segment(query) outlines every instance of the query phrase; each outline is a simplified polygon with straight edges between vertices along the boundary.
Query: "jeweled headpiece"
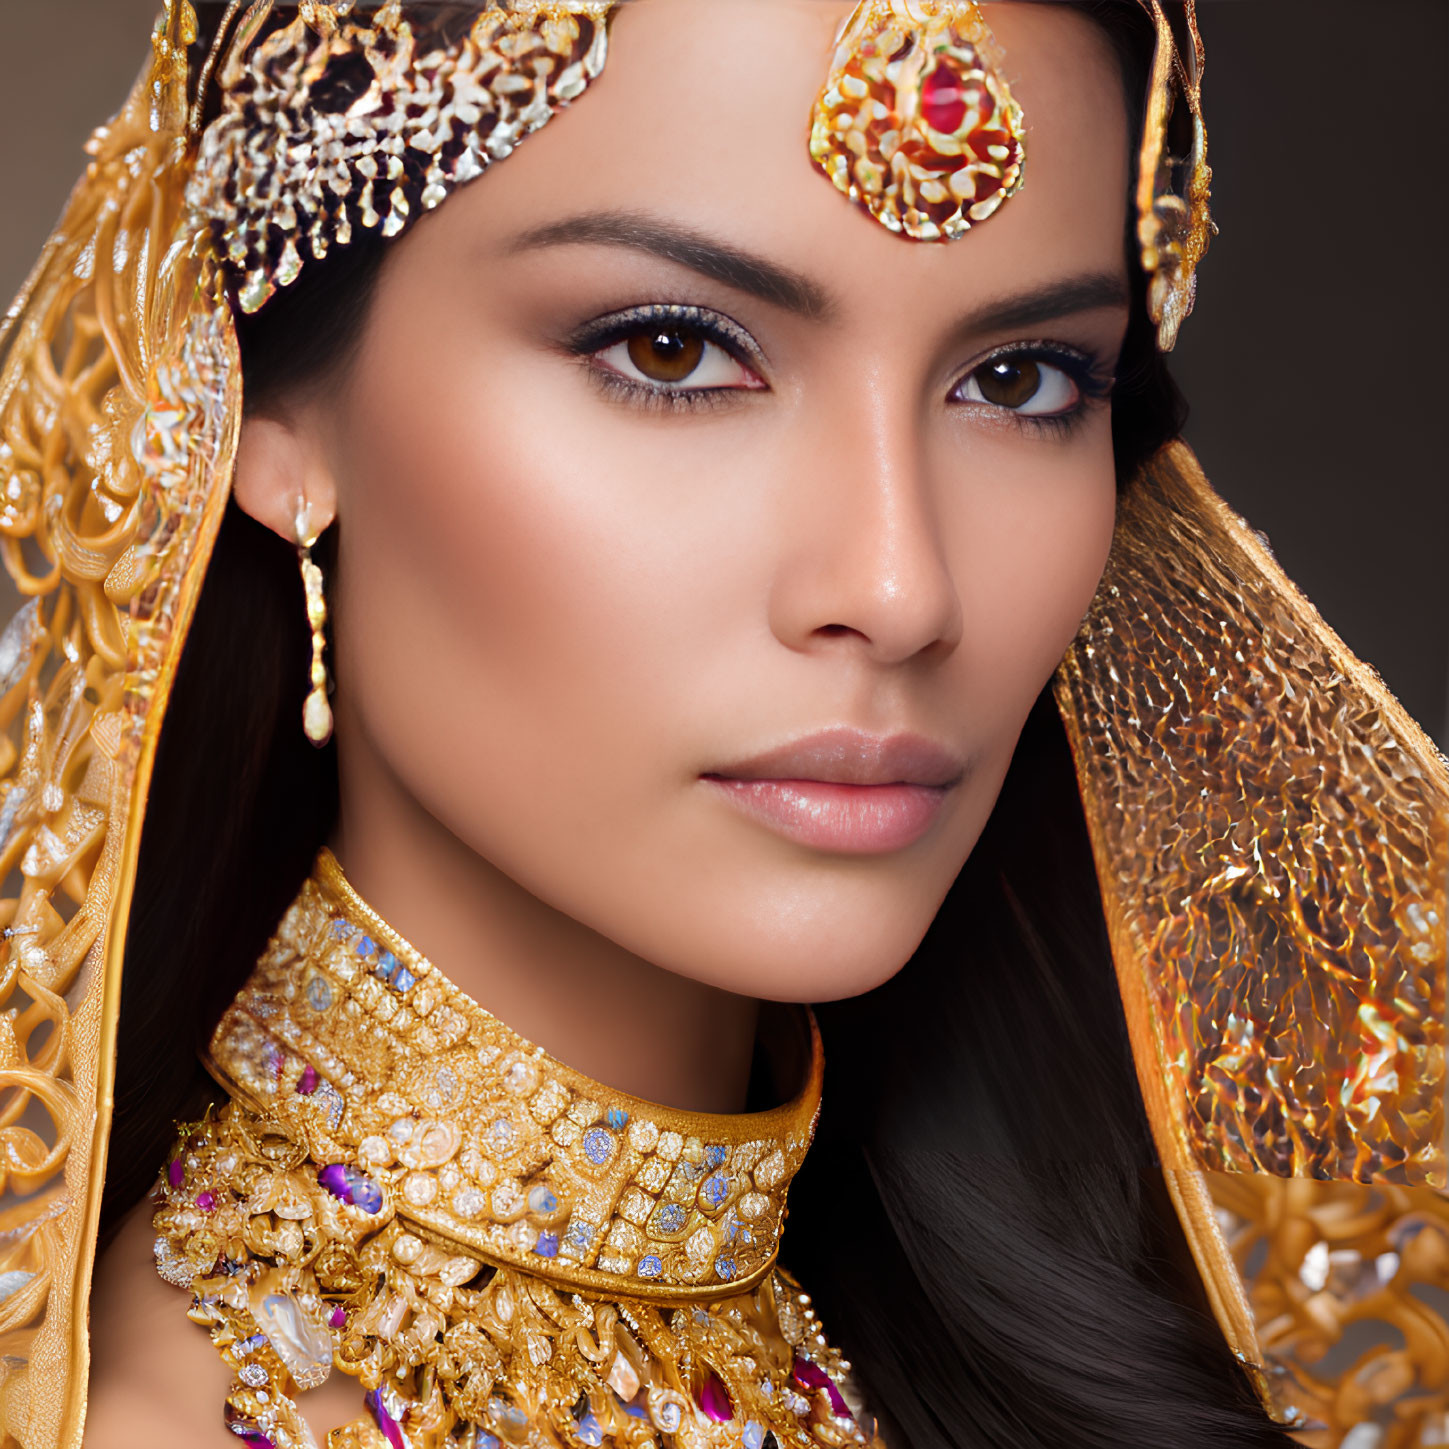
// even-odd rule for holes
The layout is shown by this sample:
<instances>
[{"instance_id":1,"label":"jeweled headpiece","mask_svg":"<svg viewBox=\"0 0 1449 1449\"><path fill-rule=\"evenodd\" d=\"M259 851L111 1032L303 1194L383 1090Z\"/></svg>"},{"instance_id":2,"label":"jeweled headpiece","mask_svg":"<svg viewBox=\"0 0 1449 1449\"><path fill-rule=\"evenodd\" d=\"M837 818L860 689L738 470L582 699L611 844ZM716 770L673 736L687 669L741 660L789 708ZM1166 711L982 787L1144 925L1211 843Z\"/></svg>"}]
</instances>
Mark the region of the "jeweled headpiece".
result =
<instances>
[{"instance_id":1,"label":"jeweled headpiece","mask_svg":"<svg viewBox=\"0 0 1449 1449\"><path fill-rule=\"evenodd\" d=\"M586 89L604 67L611 0L543 0L519 5L384 6L369 17L353 16L352 6L311 6L284 24L265 6L255 8L241 24L218 74L221 112L203 134L187 202L210 226L220 251L243 278L237 295L243 311L253 312L300 275L304 260L319 260L368 231L394 238L417 216L435 208L457 187L477 177Z\"/></svg>"},{"instance_id":2,"label":"jeweled headpiece","mask_svg":"<svg viewBox=\"0 0 1449 1449\"><path fill-rule=\"evenodd\" d=\"M580 95L606 61L610 0L228 6L207 54L190 0L167 0L150 65L124 111L92 139L88 171L0 336L0 548L26 603L0 639L0 928L0 1444L75 1449L83 1427L88 1361L86 1312L109 1130L127 922L157 741L230 486L243 399L233 318L364 232L394 237ZM1428 1289L1449 1290L1449 1212L1442 1135L1449 771L1430 743L1293 589L1259 541L1211 492L1183 444L1172 445L1126 489L1113 557L1091 617L1060 673L1058 695L1072 737L1144 1099L1186 1233L1229 1341L1267 1376L1280 1413L1337 1427L1383 1422L1429 1443L1446 1410L1443 1320ZM836 185L903 237L959 238L1005 203L1029 169L1029 134L980 11L965 0L866 0L847 23L810 130L811 153ZM1170 347L1193 299L1194 275L1211 233L1200 89L1202 54L1191 0L1176 28L1161 0L1142 0L1158 39L1138 180L1138 240L1162 347ZM590 1268L639 1272L645 1239L674 1231L651 1213L589 1242ZM322 1197L363 1212L374 1189L426 1195L427 1185L340 1159ZM474 1212L479 1260L529 1213L447 1192L449 1209ZM330 1076L294 1049L281 1079L306 1111ZM1372 1319L1398 1330L1394 1348L1348 1349L1352 1326ZM813 1366L795 1386L831 1430L836 1408ZM704 1386L694 1407L724 1413L727 1399Z\"/></svg>"},{"instance_id":3,"label":"jeweled headpiece","mask_svg":"<svg viewBox=\"0 0 1449 1449\"><path fill-rule=\"evenodd\" d=\"M976 5L943 0L864 0L844 28L827 84L816 105L811 134L811 157L839 188L891 230L921 241L955 240L995 212L1023 183L1025 123L1001 70L1003 58Z\"/></svg>"},{"instance_id":4,"label":"jeweled headpiece","mask_svg":"<svg viewBox=\"0 0 1449 1449\"><path fill-rule=\"evenodd\" d=\"M288 20L269 2L243 12L236 0L208 67L220 111L201 134L188 204L234 272L238 304L249 313L297 279L304 265L368 232L394 238L581 95L606 65L609 18L624 0L514 0L507 4L408 4L392 0L369 12L352 4L305 4ZM1026 121L1006 77L1004 56L975 0L863 0L843 26L809 132L810 157L834 184L889 229L914 241L954 241L996 212L1025 181ZM1186 6L1185 55L1160 0L1150 0L1159 37L1136 198L1142 265L1152 280L1149 303L1163 349L1170 349L1195 296L1195 272L1210 239L1209 183L1200 92L1202 50L1192 3ZM1175 157L1166 139L1180 109L1190 117L1191 150ZM205 114L206 96L198 98L193 121Z\"/></svg>"}]
</instances>

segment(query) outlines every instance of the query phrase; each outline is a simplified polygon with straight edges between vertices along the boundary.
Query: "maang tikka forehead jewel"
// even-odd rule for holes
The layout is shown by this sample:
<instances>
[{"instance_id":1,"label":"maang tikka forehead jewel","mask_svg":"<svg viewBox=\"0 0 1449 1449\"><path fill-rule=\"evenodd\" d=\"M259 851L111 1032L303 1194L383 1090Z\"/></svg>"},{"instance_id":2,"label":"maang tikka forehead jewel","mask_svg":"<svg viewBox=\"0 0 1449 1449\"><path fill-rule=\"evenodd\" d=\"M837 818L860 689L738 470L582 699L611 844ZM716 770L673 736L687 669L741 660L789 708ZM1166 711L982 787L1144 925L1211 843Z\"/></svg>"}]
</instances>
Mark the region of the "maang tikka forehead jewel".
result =
<instances>
[{"instance_id":1,"label":"maang tikka forehead jewel","mask_svg":"<svg viewBox=\"0 0 1449 1449\"><path fill-rule=\"evenodd\" d=\"M834 184L889 229L920 241L953 241L996 212L1023 184L1025 122L1002 71L1003 56L977 5L969 0L863 0L841 31L831 72L813 113L810 147L812 158Z\"/></svg>"},{"instance_id":2,"label":"maang tikka forehead jewel","mask_svg":"<svg viewBox=\"0 0 1449 1449\"><path fill-rule=\"evenodd\" d=\"M811 117L811 158L838 188L894 233L919 242L959 240L1019 191L1024 182L1026 122L1005 75L1005 55L974 0L861 0L840 31L832 68ZM1141 264L1149 280L1148 310L1162 351L1170 351L1194 302L1196 270L1215 231L1209 208L1211 177L1200 93L1204 56L1194 0L1182 0L1176 25L1161 0L1137 0L1156 33L1156 48L1139 151L1137 235Z\"/></svg>"}]
</instances>

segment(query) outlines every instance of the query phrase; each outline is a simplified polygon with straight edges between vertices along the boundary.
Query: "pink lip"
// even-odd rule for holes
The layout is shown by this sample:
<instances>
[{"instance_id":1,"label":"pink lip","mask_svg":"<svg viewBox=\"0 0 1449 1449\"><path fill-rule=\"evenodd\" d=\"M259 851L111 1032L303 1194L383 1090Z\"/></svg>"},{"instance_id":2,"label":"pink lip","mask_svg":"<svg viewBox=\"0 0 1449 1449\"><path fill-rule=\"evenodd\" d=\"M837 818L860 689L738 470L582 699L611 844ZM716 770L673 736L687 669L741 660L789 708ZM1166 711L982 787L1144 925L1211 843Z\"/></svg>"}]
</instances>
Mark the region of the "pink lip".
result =
<instances>
[{"instance_id":1,"label":"pink lip","mask_svg":"<svg viewBox=\"0 0 1449 1449\"><path fill-rule=\"evenodd\" d=\"M950 792L965 774L961 761L945 749L918 735L876 736L846 727L824 731L703 776L746 814L796 842L837 853L866 854L900 851L920 839L934 822Z\"/></svg>"}]
</instances>

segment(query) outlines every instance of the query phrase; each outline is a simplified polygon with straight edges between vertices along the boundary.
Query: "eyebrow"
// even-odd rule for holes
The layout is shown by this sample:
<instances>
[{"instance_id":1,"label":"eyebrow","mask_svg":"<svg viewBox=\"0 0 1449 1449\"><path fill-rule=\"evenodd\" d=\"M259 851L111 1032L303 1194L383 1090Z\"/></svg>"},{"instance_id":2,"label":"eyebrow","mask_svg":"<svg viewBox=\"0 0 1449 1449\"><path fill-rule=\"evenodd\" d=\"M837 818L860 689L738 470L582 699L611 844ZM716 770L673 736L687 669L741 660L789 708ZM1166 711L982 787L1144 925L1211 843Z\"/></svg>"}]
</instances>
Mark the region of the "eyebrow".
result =
<instances>
[{"instance_id":1,"label":"eyebrow","mask_svg":"<svg viewBox=\"0 0 1449 1449\"><path fill-rule=\"evenodd\" d=\"M1027 328L1062 317L1095 310L1130 307L1131 300L1126 281L1121 275L1110 272L1082 274L1046 284L1038 288L989 303L966 316L958 329L961 333L974 334Z\"/></svg>"},{"instance_id":2,"label":"eyebrow","mask_svg":"<svg viewBox=\"0 0 1449 1449\"><path fill-rule=\"evenodd\" d=\"M510 243L509 251L571 245L604 245L637 250L684 266L705 277L809 319L824 320L836 310L828 292L809 278L749 252L713 241L700 232L639 213L608 211L582 214L523 232Z\"/></svg>"},{"instance_id":3,"label":"eyebrow","mask_svg":"<svg viewBox=\"0 0 1449 1449\"><path fill-rule=\"evenodd\" d=\"M506 248L511 252L570 245L603 245L637 250L684 266L708 278L814 321L828 320L837 309L828 291L810 278L748 251L712 240L701 232L638 212L604 211L580 214L521 232ZM971 334L1026 328L1080 312L1130 306L1130 297L1124 277L1112 272L1093 272L1063 279L985 305L963 318L957 332Z\"/></svg>"}]
</instances>

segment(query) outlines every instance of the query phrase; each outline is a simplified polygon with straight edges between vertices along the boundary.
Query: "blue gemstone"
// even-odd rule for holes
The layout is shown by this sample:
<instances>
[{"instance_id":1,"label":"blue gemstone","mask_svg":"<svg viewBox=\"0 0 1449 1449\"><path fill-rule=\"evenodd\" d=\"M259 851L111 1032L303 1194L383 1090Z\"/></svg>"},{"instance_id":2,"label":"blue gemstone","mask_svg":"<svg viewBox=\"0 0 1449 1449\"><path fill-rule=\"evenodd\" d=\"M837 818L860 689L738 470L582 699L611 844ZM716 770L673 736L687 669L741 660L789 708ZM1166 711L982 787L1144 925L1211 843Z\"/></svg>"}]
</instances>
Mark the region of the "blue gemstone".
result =
<instances>
[{"instance_id":1,"label":"blue gemstone","mask_svg":"<svg viewBox=\"0 0 1449 1449\"><path fill-rule=\"evenodd\" d=\"M650 1254L645 1256L639 1260L636 1270L637 1274L641 1279L652 1280L661 1276L663 1268L662 1260L658 1256Z\"/></svg>"},{"instance_id":2,"label":"blue gemstone","mask_svg":"<svg viewBox=\"0 0 1449 1449\"><path fill-rule=\"evenodd\" d=\"M666 1204L659 1209L656 1218L657 1230L667 1234L675 1233L682 1230L687 1220L686 1210L678 1204Z\"/></svg>"},{"instance_id":3,"label":"blue gemstone","mask_svg":"<svg viewBox=\"0 0 1449 1449\"><path fill-rule=\"evenodd\" d=\"M500 1449L500 1442L497 1437L485 1431L479 1430L476 1440L476 1449Z\"/></svg>"},{"instance_id":4,"label":"blue gemstone","mask_svg":"<svg viewBox=\"0 0 1449 1449\"><path fill-rule=\"evenodd\" d=\"M241 1355L246 1356L259 1352L267 1346L269 1341L265 1334L257 1333L237 1345L236 1352Z\"/></svg>"},{"instance_id":5,"label":"blue gemstone","mask_svg":"<svg viewBox=\"0 0 1449 1449\"><path fill-rule=\"evenodd\" d=\"M383 1195L380 1186L370 1177L356 1169L343 1164L330 1164L319 1170L318 1179L321 1186L333 1196L346 1204L356 1207L369 1214L376 1214L383 1207Z\"/></svg>"},{"instance_id":6,"label":"blue gemstone","mask_svg":"<svg viewBox=\"0 0 1449 1449\"><path fill-rule=\"evenodd\" d=\"M338 918L332 924L332 932L335 938L346 941L353 933L354 928L346 919Z\"/></svg>"},{"instance_id":7,"label":"blue gemstone","mask_svg":"<svg viewBox=\"0 0 1449 1449\"><path fill-rule=\"evenodd\" d=\"M309 1006L318 1013L325 1012L333 1002L332 988L326 978L319 975L311 978L306 989L306 995Z\"/></svg>"},{"instance_id":8,"label":"blue gemstone","mask_svg":"<svg viewBox=\"0 0 1449 1449\"><path fill-rule=\"evenodd\" d=\"M377 949L376 945L368 936L363 935L356 944L355 949L358 955L364 957L371 956Z\"/></svg>"},{"instance_id":9,"label":"blue gemstone","mask_svg":"<svg viewBox=\"0 0 1449 1449\"><path fill-rule=\"evenodd\" d=\"M586 1132L583 1138L583 1149L590 1162L600 1166L607 1162L613 1154L615 1146L615 1138L603 1128L595 1127Z\"/></svg>"},{"instance_id":10,"label":"blue gemstone","mask_svg":"<svg viewBox=\"0 0 1449 1449\"><path fill-rule=\"evenodd\" d=\"M595 1449L603 1443L603 1429L596 1417L591 1412L577 1422L577 1434L580 1441L591 1449Z\"/></svg>"},{"instance_id":11,"label":"blue gemstone","mask_svg":"<svg viewBox=\"0 0 1449 1449\"><path fill-rule=\"evenodd\" d=\"M722 1145L711 1145L706 1150L706 1164L711 1169L717 1168L723 1165L727 1159L727 1149Z\"/></svg>"},{"instance_id":12,"label":"blue gemstone","mask_svg":"<svg viewBox=\"0 0 1449 1449\"><path fill-rule=\"evenodd\" d=\"M401 993L407 993L416 983L416 977L404 966L400 966L392 980L393 987Z\"/></svg>"},{"instance_id":13,"label":"blue gemstone","mask_svg":"<svg viewBox=\"0 0 1449 1449\"><path fill-rule=\"evenodd\" d=\"M559 1245L558 1234L549 1232L541 1232L535 1245L531 1251L540 1257L551 1259L557 1256Z\"/></svg>"},{"instance_id":14,"label":"blue gemstone","mask_svg":"<svg viewBox=\"0 0 1449 1449\"><path fill-rule=\"evenodd\" d=\"M523 1410L499 1398L494 1398L489 1400L488 1411L491 1418L503 1421L505 1425L517 1430L526 1431L530 1425L529 1417ZM519 1438L524 1437L520 1433Z\"/></svg>"},{"instance_id":15,"label":"blue gemstone","mask_svg":"<svg viewBox=\"0 0 1449 1449\"><path fill-rule=\"evenodd\" d=\"M528 1195L528 1205L531 1212L542 1216L550 1216L558 1211L559 1203L558 1198L547 1186L537 1185L531 1189Z\"/></svg>"},{"instance_id":16,"label":"blue gemstone","mask_svg":"<svg viewBox=\"0 0 1449 1449\"><path fill-rule=\"evenodd\" d=\"M700 1190L701 1197L710 1207L717 1208L721 1207L729 1195L731 1185L727 1174L718 1173L706 1180Z\"/></svg>"},{"instance_id":17,"label":"blue gemstone","mask_svg":"<svg viewBox=\"0 0 1449 1449\"><path fill-rule=\"evenodd\" d=\"M586 1252L592 1242L596 1229L596 1224L582 1220L575 1220L569 1224L564 1239L565 1245L576 1252Z\"/></svg>"},{"instance_id":18,"label":"blue gemstone","mask_svg":"<svg viewBox=\"0 0 1449 1449\"><path fill-rule=\"evenodd\" d=\"M715 1269L717 1276L724 1281L730 1281L736 1276L737 1268L734 1260L727 1257L721 1257L716 1260Z\"/></svg>"},{"instance_id":19,"label":"blue gemstone","mask_svg":"<svg viewBox=\"0 0 1449 1449\"><path fill-rule=\"evenodd\" d=\"M384 950L379 955L374 971L379 978L386 982L390 982L398 965L396 957L389 951Z\"/></svg>"},{"instance_id":20,"label":"blue gemstone","mask_svg":"<svg viewBox=\"0 0 1449 1449\"><path fill-rule=\"evenodd\" d=\"M629 1120L629 1112L619 1108L610 1108L606 1119L609 1127L616 1131L622 1130L627 1124Z\"/></svg>"},{"instance_id":21,"label":"blue gemstone","mask_svg":"<svg viewBox=\"0 0 1449 1449\"><path fill-rule=\"evenodd\" d=\"M765 1433L763 1426L758 1421L750 1420L745 1427L742 1441L745 1449L762 1449Z\"/></svg>"}]
</instances>

